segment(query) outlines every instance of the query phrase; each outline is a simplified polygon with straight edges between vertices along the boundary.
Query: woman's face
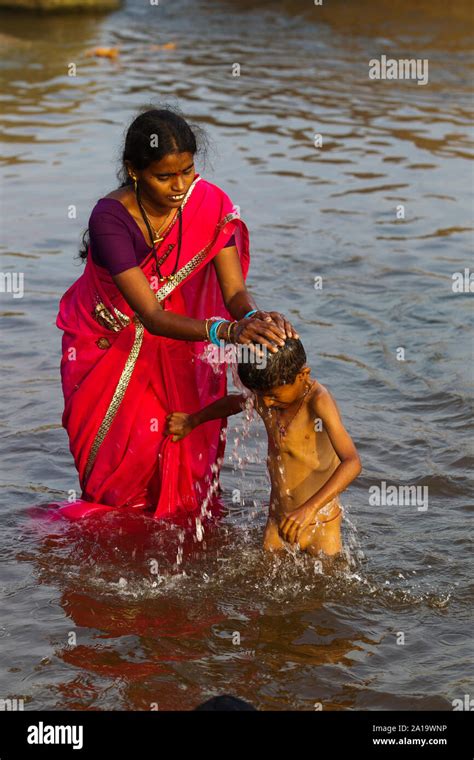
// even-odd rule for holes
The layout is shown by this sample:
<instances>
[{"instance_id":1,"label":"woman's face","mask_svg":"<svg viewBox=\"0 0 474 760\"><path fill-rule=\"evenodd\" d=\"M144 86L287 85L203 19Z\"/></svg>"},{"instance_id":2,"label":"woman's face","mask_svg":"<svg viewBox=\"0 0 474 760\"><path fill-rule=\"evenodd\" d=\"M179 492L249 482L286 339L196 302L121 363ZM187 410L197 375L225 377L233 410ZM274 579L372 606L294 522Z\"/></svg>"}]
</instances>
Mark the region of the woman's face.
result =
<instances>
[{"instance_id":1,"label":"woman's face","mask_svg":"<svg viewBox=\"0 0 474 760\"><path fill-rule=\"evenodd\" d=\"M137 177L142 198L146 199L160 210L168 210L179 206L193 181L195 176L194 157L189 151L175 154L168 154L159 161L152 162L146 169L133 172Z\"/></svg>"}]
</instances>

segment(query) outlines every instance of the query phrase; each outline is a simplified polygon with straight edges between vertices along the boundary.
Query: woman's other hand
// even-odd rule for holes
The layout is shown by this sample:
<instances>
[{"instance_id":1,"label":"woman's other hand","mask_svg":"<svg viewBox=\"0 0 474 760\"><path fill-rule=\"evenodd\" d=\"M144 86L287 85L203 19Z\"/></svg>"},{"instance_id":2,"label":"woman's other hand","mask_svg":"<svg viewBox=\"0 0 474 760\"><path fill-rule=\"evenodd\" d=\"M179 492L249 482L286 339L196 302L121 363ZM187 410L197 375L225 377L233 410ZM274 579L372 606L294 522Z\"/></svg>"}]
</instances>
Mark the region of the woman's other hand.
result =
<instances>
[{"instance_id":1,"label":"woman's other hand","mask_svg":"<svg viewBox=\"0 0 474 760\"><path fill-rule=\"evenodd\" d=\"M192 414L176 412L166 415L166 424L165 435L172 435L172 441L176 442L180 440L190 433L195 427L194 419Z\"/></svg>"}]
</instances>

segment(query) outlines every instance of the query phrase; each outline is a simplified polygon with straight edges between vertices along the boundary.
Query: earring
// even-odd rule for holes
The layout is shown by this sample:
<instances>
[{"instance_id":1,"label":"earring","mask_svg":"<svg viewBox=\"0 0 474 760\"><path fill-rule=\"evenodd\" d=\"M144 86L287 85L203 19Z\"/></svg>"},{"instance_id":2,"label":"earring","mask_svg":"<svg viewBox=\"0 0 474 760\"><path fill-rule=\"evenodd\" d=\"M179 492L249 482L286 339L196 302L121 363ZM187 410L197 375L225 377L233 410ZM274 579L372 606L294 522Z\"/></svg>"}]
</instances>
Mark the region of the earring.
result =
<instances>
[{"instance_id":1,"label":"earring","mask_svg":"<svg viewBox=\"0 0 474 760\"><path fill-rule=\"evenodd\" d=\"M134 189L136 195L137 189L137 180L136 176L130 175L129 175L132 179L134 182Z\"/></svg>"}]
</instances>

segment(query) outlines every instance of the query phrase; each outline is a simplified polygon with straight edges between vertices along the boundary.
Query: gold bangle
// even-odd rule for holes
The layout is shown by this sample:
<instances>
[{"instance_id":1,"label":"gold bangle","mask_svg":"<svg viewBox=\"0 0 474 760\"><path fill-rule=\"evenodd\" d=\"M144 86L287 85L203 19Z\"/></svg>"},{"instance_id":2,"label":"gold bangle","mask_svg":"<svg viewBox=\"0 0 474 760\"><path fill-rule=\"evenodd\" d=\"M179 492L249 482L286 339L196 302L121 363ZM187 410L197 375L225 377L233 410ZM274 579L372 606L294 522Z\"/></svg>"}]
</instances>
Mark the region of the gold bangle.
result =
<instances>
[{"instance_id":1,"label":"gold bangle","mask_svg":"<svg viewBox=\"0 0 474 760\"><path fill-rule=\"evenodd\" d=\"M210 330L209 323L212 323L218 320L223 319L219 316L211 316L213 317L206 318L205 321L206 337L209 342L210 342Z\"/></svg>"},{"instance_id":2,"label":"gold bangle","mask_svg":"<svg viewBox=\"0 0 474 760\"><path fill-rule=\"evenodd\" d=\"M206 318L205 322L206 324L206 336L208 341L210 341L209 327L209 323L212 322L212 323L217 320L221 318L219 317L213 316L215 317Z\"/></svg>"},{"instance_id":3,"label":"gold bangle","mask_svg":"<svg viewBox=\"0 0 474 760\"><path fill-rule=\"evenodd\" d=\"M222 340L223 339L219 334L219 330L221 329L222 325L225 325L225 321L218 326L218 327L216 331L216 338L217 336L218 340ZM227 319L226 322L229 322Z\"/></svg>"},{"instance_id":4,"label":"gold bangle","mask_svg":"<svg viewBox=\"0 0 474 760\"><path fill-rule=\"evenodd\" d=\"M236 324L238 322L235 320L231 322L230 322L228 327L227 334L227 342L231 342L231 337L230 333L231 333L232 326Z\"/></svg>"}]
</instances>

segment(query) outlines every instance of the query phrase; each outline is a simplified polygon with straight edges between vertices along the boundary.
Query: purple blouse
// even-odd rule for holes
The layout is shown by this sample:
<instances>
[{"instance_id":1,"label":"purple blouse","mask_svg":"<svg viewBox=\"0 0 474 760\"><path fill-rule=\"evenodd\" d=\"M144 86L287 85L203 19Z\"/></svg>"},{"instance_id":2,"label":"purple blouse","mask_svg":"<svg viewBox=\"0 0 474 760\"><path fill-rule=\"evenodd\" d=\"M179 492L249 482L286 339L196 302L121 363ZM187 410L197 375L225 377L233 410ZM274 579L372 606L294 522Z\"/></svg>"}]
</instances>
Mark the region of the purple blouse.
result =
<instances>
[{"instance_id":1,"label":"purple blouse","mask_svg":"<svg viewBox=\"0 0 474 760\"><path fill-rule=\"evenodd\" d=\"M112 198L103 198L98 201L93 209L89 219L89 233L91 252L92 257L95 263L107 269L111 275L115 275L132 267L138 266L149 253L151 248L146 241L138 224L120 201ZM235 237L233 234L224 247L235 246Z\"/></svg>"}]
</instances>

